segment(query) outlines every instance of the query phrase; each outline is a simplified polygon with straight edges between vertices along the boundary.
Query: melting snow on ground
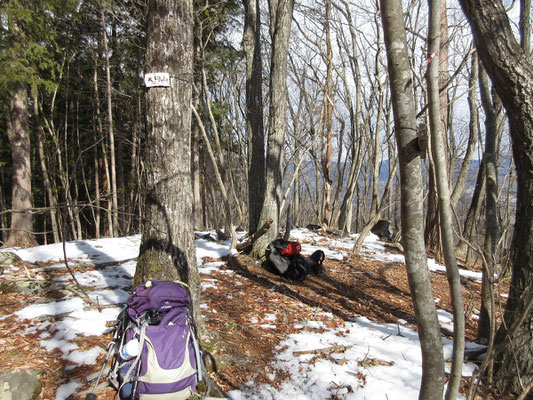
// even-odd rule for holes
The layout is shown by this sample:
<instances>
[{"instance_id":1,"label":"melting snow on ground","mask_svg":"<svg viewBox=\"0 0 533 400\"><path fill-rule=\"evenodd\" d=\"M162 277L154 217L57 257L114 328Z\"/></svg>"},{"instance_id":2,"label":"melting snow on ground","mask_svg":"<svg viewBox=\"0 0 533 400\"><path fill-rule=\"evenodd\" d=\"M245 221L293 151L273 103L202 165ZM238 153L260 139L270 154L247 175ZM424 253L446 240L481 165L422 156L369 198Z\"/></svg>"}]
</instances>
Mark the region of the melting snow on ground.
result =
<instances>
[{"instance_id":1,"label":"melting snow on ground","mask_svg":"<svg viewBox=\"0 0 533 400\"><path fill-rule=\"evenodd\" d=\"M417 333L400 321L393 325L377 324L355 314L352 319L336 329L327 330L319 321L311 321L295 326L299 331L284 338L278 347L279 352L271 367L285 369L293 377L278 388L251 382L248 388L232 391L228 394L233 400L256 399L276 399L309 400L330 398L334 393L339 398L354 400L365 399L396 399L400 400L417 398L421 377L421 355ZM74 341L80 335L99 336L107 332L106 322L115 320L129 293L122 288L129 288L135 270L141 236L137 235L123 238L66 242L66 254L72 264L106 264L105 268L75 273L81 285L95 289L88 293L94 302L109 306L100 313L94 310L84 310L83 301L78 297L42 304L34 304L15 312L18 318L31 321L31 326L23 334L41 331L41 345L49 351L57 348L61 350L65 359L74 364L95 364L97 356L105 350L99 347L80 352ZM326 238L306 229L291 230L291 237L304 243L301 251L307 255L320 248L329 259L341 260L349 254L356 237L333 239ZM219 269L225 262L213 261L230 254L228 243L222 245L199 238L196 242L196 253L199 269L202 274L202 289L216 286L218 280L209 278L209 273L216 271L234 274L234 271ZM62 243L26 249L1 249L14 252L23 260L31 263L57 261L58 264L38 269L37 279L44 279L47 271L65 267L61 262L64 256ZM403 256L386 253L384 245L372 233L364 242L362 255L385 262L404 262ZM56 394L56 400L66 399L82 385L79 381L72 381L59 387ZM251 321L266 329L275 328L276 316L268 313L262 318ZM449 331L453 331L453 317L448 313L439 309L439 322ZM313 362L313 351L333 348L342 346L343 351L334 352L327 358L320 358ZM443 337L445 356L451 356L452 342ZM428 260L429 269L436 271L446 270L432 260ZM472 279L481 279L481 275L468 271L460 271L465 276ZM58 316L58 320L39 322L40 316ZM473 370L473 364L465 364L463 374L468 376ZM65 284L71 279L67 277L57 279L58 285ZM207 256L210 262L203 263Z\"/></svg>"}]
</instances>

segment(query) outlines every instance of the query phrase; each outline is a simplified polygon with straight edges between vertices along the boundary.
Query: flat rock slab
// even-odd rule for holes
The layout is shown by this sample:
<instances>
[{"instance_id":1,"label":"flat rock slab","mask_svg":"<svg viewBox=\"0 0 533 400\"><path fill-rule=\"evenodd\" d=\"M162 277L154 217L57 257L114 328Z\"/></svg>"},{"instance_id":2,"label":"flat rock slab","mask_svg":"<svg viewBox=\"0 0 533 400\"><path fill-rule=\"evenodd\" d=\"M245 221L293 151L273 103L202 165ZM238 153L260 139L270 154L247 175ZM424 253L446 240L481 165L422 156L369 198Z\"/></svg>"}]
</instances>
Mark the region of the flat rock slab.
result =
<instances>
[{"instance_id":1,"label":"flat rock slab","mask_svg":"<svg viewBox=\"0 0 533 400\"><path fill-rule=\"evenodd\" d=\"M9 265L22 260L21 259L21 258L15 254L10 252L0 252L0 265Z\"/></svg>"},{"instance_id":2,"label":"flat rock slab","mask_svg":"<svg viewBox=\"0 0 533 400\"><path fill-rule=\"evenodd\" d=\"M37 398L41 388L40 371L32 370L17 370L0 376L0 400L32 400Z\"/></svg>"},{"instance_id":3,"label":"flat rock slab","mask_svg":"<svg viewBox=\"0 0 533 400\"><path fill-rule=\"evenodd\" d=\"M35 280L5 279L0 285L0 293L4 294L9 293L17 293L32 296L41 296L47 294L51 297L62 297L59 295L68 295L68 292L64 291L64 287L60 286L53 281L45 280Z\"/></svg>"}]
</instances>

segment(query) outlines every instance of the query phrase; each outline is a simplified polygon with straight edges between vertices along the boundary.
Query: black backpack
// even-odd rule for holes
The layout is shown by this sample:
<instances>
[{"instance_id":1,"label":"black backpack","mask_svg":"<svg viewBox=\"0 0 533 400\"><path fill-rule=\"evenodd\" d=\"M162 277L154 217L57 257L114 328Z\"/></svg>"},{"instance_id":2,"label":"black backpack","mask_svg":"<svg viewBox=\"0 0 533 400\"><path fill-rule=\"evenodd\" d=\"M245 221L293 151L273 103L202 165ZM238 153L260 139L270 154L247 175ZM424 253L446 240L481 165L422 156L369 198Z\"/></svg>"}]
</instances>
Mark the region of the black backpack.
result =
<instances>
[{"instance_id":1,"label":"black backpack","mask_svg":"<svg viewBox=\"0 0 533 400\"><path fill-rule=\"evenodd\" d=\"M323 261L325 257L324 252L320 250L315 251L311 256L305 257L298 252L291 250L299 247L299 243L280 239L276 239L269 244L265 251L265 255L267 263L276 273L282 276L295 281L303 281L309 273L313 273L317 275L321 274L323 270Z\"/></svg>"}]
</instances>

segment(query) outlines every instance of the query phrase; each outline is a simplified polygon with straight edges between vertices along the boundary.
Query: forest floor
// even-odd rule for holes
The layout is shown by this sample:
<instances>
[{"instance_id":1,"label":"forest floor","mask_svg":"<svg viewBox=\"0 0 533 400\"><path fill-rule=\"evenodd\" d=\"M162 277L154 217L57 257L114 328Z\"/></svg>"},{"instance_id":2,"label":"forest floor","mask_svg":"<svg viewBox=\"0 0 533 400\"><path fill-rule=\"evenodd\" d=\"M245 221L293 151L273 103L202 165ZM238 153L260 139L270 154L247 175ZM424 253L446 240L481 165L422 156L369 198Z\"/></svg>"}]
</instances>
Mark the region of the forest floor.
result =
<instances>
[{"instance_id":1,"label":"forest floor","mask_svg":"<svg viewBox=\"0 0 533 400\"><path fill-rule=\"evenodd\" d=\"M272 362L282 338L296 331L296 325L303 321L322 321L324 328L333 328L357 316L364 316L373 321L394 324L401 320L416 329L414 314L406 272L404 264L380 262L359 255L340 261L327 259L324 263L324 273L320 276L309 275L304 282L295 283L271 273L258 262L242 254L226 259L226 264L205 274L200 270L202 281L202 311L208 329L218 335L218 348L214 353L219 371L212 375L220 387L227 391L236 389L252 382L261 382L273 385L289 378L283 371L272 368ZM79 379L98 371L100 364L84 366L68 372L67 363L59 354L55 356L41 347L39 333L22 335L17 333L24 329L24 320L13 324L13 319L0 319L0 374L21 368L30 368L45 371L42 375L43 387L38 399L50 400L55 398L55 392L68 373L69 379ZM464 279L463 292L466 313L466 341L475 341L481 288L479 281ZM438 308L452 313L448 282L444 273L431 272L431 281ZM11 314L29 302L28 296L14 293L2 293L0 299L3 315ZM112 335L80 337L76 344L82 349L88 349L97 345L105 349ZM108 388L98 392L100 400L114 399L115 391ZM477 399L504 399L481 388ZM451 333L444 330L443 334L451 338ZM275 318L275 325L269 324Z\"/></svg>"}]
</instances>

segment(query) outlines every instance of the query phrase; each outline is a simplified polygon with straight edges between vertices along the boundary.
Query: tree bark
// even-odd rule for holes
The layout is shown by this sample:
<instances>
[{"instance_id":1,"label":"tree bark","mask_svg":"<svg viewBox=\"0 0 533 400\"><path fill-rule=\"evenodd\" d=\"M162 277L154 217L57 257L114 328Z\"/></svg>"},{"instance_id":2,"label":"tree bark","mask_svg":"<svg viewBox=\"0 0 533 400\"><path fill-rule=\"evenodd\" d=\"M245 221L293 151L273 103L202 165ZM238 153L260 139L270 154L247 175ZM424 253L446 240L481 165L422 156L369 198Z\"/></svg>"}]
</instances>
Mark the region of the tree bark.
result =
<instances>
[{"instance_id":1,"label":"tree bark","mask_svg":"<svg viewBox=\"0 0 533 400\"><path fill-rule=\"evenodd\" d=\"M286 125L287 97L287 64L290 30L294 4L293 0L269 0L270 18L270 34L272 39L270 85L270 106L268 143L266 159L266 176L264 197L259 225L264 224L269 218L273 220L271 229L254 244L252 255L256 257L262 256L268 243L277 237L280 225L279 221L282 196L282 174L284 155L283 149Z\"/></svg>"},{"instance_id":2,"label":"tree bark","mask_svg":"<svg viewBox=\"0 0 533 400\"><path fill-rule=\"evenodd\" d=\"M140 251L134 281L135 286L151 279L180 280L188 284L191 289L193 315L201 336L205 334L199 311L200 286L195 254L193 227L191 170L191 117L193 46L192 32L193 22L192 1L151 0L148 5L147 30L146 73L167 72L170 76L170 86L148 88L146 94L147 133L145 142L144 163L146 169L145 178L145 212Z\"/></svg>"},{"instance_id":3,"label":"tree bark","mask_svg":"<svg viewBox=\"0 0 533 400\"><path fill-rule=\"evenodd\" d=\"M52 187L49 171L47 166L43 140L44 134L44 129L40 120L39 111L39 100L37 95L35 93L33 100L34 113L38 123L37 138L37 143L40 165L43 176L43 183L47 196L50 208L50 219L54 243L60 242L59 229L57 218L57 198Z\"/></svg>"},{"instance_id":4,"label":"tree bark","mask_svg":"<svg viewBox=\"0 0 533 400\"><path fill-rule=\"evenodd\" d=\"M507 112L509 122L513 153L517 174L517 195L515 229L510 251L512 274L509 297L506 305L504 320L497 335L497 343L505 344L504 349L496 360L495 371L495 383L500 387L519 394L525 386L532 382L533 356L533 344L531 326L533 326L533 311L528 305L532 296L533 278L533 209L530 202L533 197L533 160L531 156L533 152L533 66L529 53L524 52L514 37L510 24L501 0L460 0L461 5L470 22L480 58ZM519 325L516 333L509 338L508 329L515 325Z\"/></svg>"},{"instance_id":5,"label":"tree bark","mask_svg":"<svg viewBox=\"0 0 533 400\"><path fill-rule=\"evenodd\" d=\"M440 79L441 72L439 66L440 56L436 55L429 64L426 77L428 89L429 121L431 141L431 147L435 172L438 203L440 236L442 240L442 248L452 300L453 316L453 350L450 377L446 392L446 400L456 400L461 380L464 355L465 337L464 305L459 272L455 253L452 212L447 167L444 137L447 136L439 131L447 126L443 121L441 110L446 109L442 105L442 100L439 95ZM428 0L429 9L428 54L438 53L441 46L442 35L441 20L446 18L441 17L441 0Z\"/></svg>"},{"instance_id":6,"label":"tree bark","mask_svg":"<svg viewBox=\"0 0 533 400\"><path fill-rule=\"evenodd\" d=\"M33 231L33 219L31 211L32 206L31 175L29 116L27 108L27 91L23 84L19 84L14 91L9 110L10 113L8 123L7 131L10 144L13 163L12 182L12 201L11 205L12 213L9 233L5 245L10 246L31 247L37 244Z\"/></svg>"},{"instance_id":7,"label":"tree bark","mask_svg":"<svg viewBox=\"0 0 533 400\"><path fill-rule=\"evenodd\" d=\"M477 84L478 76L478 60L477 53L472 53L472 67L469 78L469 83L468 102L470 115L469 122L469 137L466 151L451 197L452 207L456 206L463 193L471 163L475 152L479 130L478 131L479 115L476 100L475 88Z\"/></svg>"},{"instance_id":8,"label":"tree bark","mask_svg":"<svg viewBox=\"0 0 533 400\"><path fill-rule=\"evenodd\" d=\"M249 216L248 218L249 232L253 233L258 228L265 187L265 154L263 116L262 81L262 64L260 34L261 22L260 15L259 0L243 0L245 8L245 22L243 36L243 46L246 58L246 126L249 146L248 153L249 160L248 183Z\"/></svg>"},{"instance_id":9,"label":"tree bark","mask_svg":"<svg viewBox=\"0 0 533 400\"><path fill-rule=\"evenodd\" d=\"M523 50L528 54L531 50L531 0L520 0L520 20L519 24L520 32L520 44Z\"/></svg>"},{"instance_id":10,"label":"tree bark","mask_svg":"<svg viewBox=\"0 0 533 400\"><path fill-rule=\"evenodd\" d=\"M343 15L345 16L346 22L349 26L350 36L352 43L351 53L349 58L353 81L355 82L355 107L353 104L350 92L350 85L346 79L343 80L347 94L347 105L350 115L350 128L351 144L350 148L351 156L351 163L346 186L346 191L340 208L338 220L338 227L341 231L352 232L352 216L354 195L362 164L361 152L362 148L360 135L361 129L360 116L361 118L361 106L362 90L361 77L358 59L357 40L357 35L350 10L350 6L346 1L340 0L344 7Z\"/></svg>"},{"instance_id":11,"label":"tree bark","mask_svg":"<svg viewBox=\"0 0 533 400\"><path fill-rule=\"evenodd\" d=\"M273 220L268 220L263 226L259 228L250 236L245 240L242 242L237 244L236 249L238 251L246 251L252 246L255 241L267 232L270 228L272 221Z\"/></svg>"},{"instance_id":12,"label":"tree bark","mask_svg":"<svg viewBox=\"0 0 533 400\"><path fill-rule=\"evenodd\" d=\"M498 190L497 163L497 112L493 103L487 75L482 66L480 66L479 77L480 95L485 115L485 149L484 153L485 167L485 187L486 191L485 220L485 241L484 248L485 256L483 260L484 265L482 277L482 289L480 315L478 326L477 339L479 343L487 344L492 335L494 328L494 307L493 290L497 244L500 236L499 229L497 204Z\"/></svg>"},{"instance_id":13,"label":"tree bark","mask_svg":"<svg viewBox=\"0 0 533 400\"><path fill-rule=\"evenodd\" d=\"M195 229L200 229L203 227L202 214L202 200L201 195L200 172L200 128L198 123L194 118L193 120L191 141L192 157L192 173L193 195L193 217ZM199 93L193 89L193 108L198 109L200 102Z\"/></svg>"},{"instance_id":14,"label":"tree bark","mask_svg":"<svg viewBox=\"0 0 533 400\"><path fill-rule=\"evenodd\" d=\"M102 7L101 12L101 17L103 33L104 52L106 65L106 77L108 124L110 165L109 166L110 173L111 193L111 217L110 233L111 237L115 237L119 234L118 229L119 225L118 220L118 199L117 184L116 169L115 146L115 137L113 123L113 113L111 89L112 87L111 83L109 57L107 34L107 29L105 19L104 9Z\"/></svg>"},{"instance_id":15,"label":"tree bark","mask_svg":"<svg viewBox=\"0 0 533 400\"><path fill-rule=\"evenodd\" d=\"M331 207L331 193L333 181L331 175L332 141L333 113L333 88L332 83L333 65L333 56L331 42L330 22L331 14L331 0L326 0L325 5L325 27L326 55L324 56L326 64L326 77L324 101L324 106L325 110L322 139L321 159L321 163L323 178L323 182L321 206L321 222L326 230L330 228L332 210Z\"/></svg>"},{"instance_id":16,"label":"tree bark","mask_svg":"<svg viewBox=\"0 0 533 400\"><path fill-rule=\"evenodd\" d=\"M371 230L381 217L386 205L386 201L391 191L395 175L397 170L398 162L395 162L393 167L389 174L388 180L380 202L376 209L371 208L370 212L369 221L365 225L361 231L354 245L351 254L359 254L365 239L371 231Z\"/></svg>"},{"instance_id":17,"label":"tree bark","mask_svg":"<svg viewBox=\"0 0 533 400\"><path fill-rule=\"evenodd\" d=\"M470 206L465 219L462 234L464 240L461 239L457 247L457 253L462 254L466 254L466 264L469 264L472 251L468 246L467 241L471 241L474 235L476 224L481 208L485 193L485 167L484 156L480 162L473 195Z\"/></svg>"},{"instance_id":18,"label":"tree bark","mask_svg":"<svg viewBox=\"0 0 533 400\"><path fill-rule=\"evenodd\" d=\"M93 122L95 134L94 157L94 180L95 202L96 207L94 224L95 228L95 237L100 239L101 231L101 221L102 219L101 214L102 208L101 189L101 178L100 173L102 161L100 155L98 142L100 141L103 135L102 118L100 108L101 108L100 101L98 83L98 67L95 55L93 69L94 67L93 78L93 92L94 104L93 106L95 110L93 117Z\"/></svg>"},{"instance_id":19,"label":"tree bark","mask_svg":"<svg viewBox=\"0 0 533 400\"><path fill-rule=\"evenodd\" d=\"M195 229L200 229L205 227L202 215L202 205L201 190L200 175L201 171L200 166L200 154L201 148L200 144L201 140L200 135L200 128L197 121L193 117L192 124L191 146L192 154L192 174L193 196L193 217ZM201 60L201 34L196 34L193 39L194 47L194 60ZM201 92L199 85L193 85L192 104L193 109L199 109ZM199 24L197 20L195 24Z\"/></svg>"},{"instance_id":20,"label":"tree bark","mask_svg":"<svg viewBox=\"0 0 533 400\"><path fill-rule=\"evenodd\" d=\"M217 154L218 154L220 167L218 165L203 123L200 116L194 108L192 110L196 118L197 123L203 138L206 149L209 156L216 180L223 198L226 231L226 235L231 235L232 241L229 249L235 249L237 242L236 232L232 222L232 214L229 196L228 193L228 175L224 160L222 153L222 149L218 137L219 136L211 109L210 103L208 99L209 94L206 94L207 103L206 107L208 111L211 124L215 138ZM204 91L207 91L207 84L204 67L202 66L201 70L204 84Z\"/></svg>"},{"instance_id":21,"label":"tree bark","mask_svg":"<svg viewBox=\"0 0 533 400\"><path fill-rule=\"evenodd\" d=\"M446 9L446 1L442 0L440 5L441 9L440 15L439 28L441 38L439 47L428 53L427 57L431 58L434 54L438 54L439 63L438 68L438 74L440 114L440 126L439 133L442 137L443 143L447 143L448 133L448 110L449 106L447 84L449 79L448 66L448 27ZM426 244L429 249L434 250L439 259L442 254L442 238L439 234L439 198L436 179L436 170L435 161L432 158L428 174L429 176L427 203L428 201L425 234ZM443 147L445 163L445 168L448 168L448 152L447 147Z\"/></svg>"},{"instance_id":22,"label":"tree bark","mask_svg":"<svg viewBox=\"0 0 533 400\"><path fill-rule=\"evenodd\" d=\"M428 167L428 182L427 187L428 187L426 215L425 230L424 236L428 250L432 250L435 254L435 258L440 261L441 259L441 248L440 243L439 230L434 228L439 225L437 204L438 205L436 189L436 184L434 162L431 157L427 156L430 159Z\"/></svg>"},{"instance_id":23,"label":"tree bark","mask_svg":"<svg viewBox=\"0 0 533 400\"><path fill-rule=\"evenodd\" d=\"M373 153L372 162L373 166L372 171L372 193L370 211L370 217L371 225L370 230L379 218L377 215L381 215L381 211L377 212L379 208L383 209L385 198L382 198L381 205L379 199L379 190L380 176L379 176L381 160L381 129L384 110L384 90L380 75L380 54L382 50L381 45L381 36L378 28L377 36L378 44L375 60L375 70L374 74L378 90L377 114L374 131ZM378 26L377 15L375 16L376 26ZM392 179L389 179L388 185L392 183ZM367 230L368 226L362 229ZM390 190L389 185L386 189ZM362 244L359 239L358 242ZM353 247L356 249L357 245ZM369 223L365 225L370 225Z\"/></svg>"},{"instance_id":24,"label":"tree bark","mask_svg":"<svg viewBox=\"0 0 533 400\"><path fill-rule=\"evenodd\" d=\"M130 189L129 198L127 218L128 222L126 232L139 232L140 215L142 214L142 207L140 203L140 186L139 181L141 176L140 147L141 135L144 130L144 117L142 96L143 92L142 82L139 78L136 83L136 94L137 94L132 132L130 155L130 168L128 180L128 188ZM140 49L137 49L138 61L136 64L136 76L141 76L141 60Z\"/></svg>"},{"instance_id":25,"label":"tree bark","mask_svg":"<svg viewBox=\"0 0 533 400\"><path fill-rule=\"evenodd\" d=\"M442 399L444 383L444 362L440 329L430 282L423 235L424 231L423 193L421 162L416 133L416 118L405 30L401 0L380 0L381 12L387 53L389 74L395 125L395 132L399 156L401 183L401 205L402 233L408 278L418 327L422 353L422 378L419 399Z\"/></svg>"}]
</instances>

